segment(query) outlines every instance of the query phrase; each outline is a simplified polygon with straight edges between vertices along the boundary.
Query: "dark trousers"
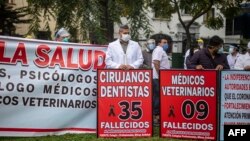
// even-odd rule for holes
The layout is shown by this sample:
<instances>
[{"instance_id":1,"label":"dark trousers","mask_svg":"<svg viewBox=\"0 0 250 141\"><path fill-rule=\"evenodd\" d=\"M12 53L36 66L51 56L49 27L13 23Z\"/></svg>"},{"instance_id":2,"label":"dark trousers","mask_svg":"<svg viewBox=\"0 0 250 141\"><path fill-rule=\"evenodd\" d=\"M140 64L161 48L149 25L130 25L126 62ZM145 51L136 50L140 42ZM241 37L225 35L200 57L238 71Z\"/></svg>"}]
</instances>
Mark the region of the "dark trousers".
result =
<instances>
[{"instance_id":1,"label":"dark trousers","mask_svg":"<svg viewBox=\"0 0 250 141\"><path fill-rule=\"evenodd\" d=\"M159 96L160 98L159 83L159 79L153 79L153 114L155 115L159 115L160 111L160 104L159 106L160 102L160 100Z\"/></svg>"}]
</instances>

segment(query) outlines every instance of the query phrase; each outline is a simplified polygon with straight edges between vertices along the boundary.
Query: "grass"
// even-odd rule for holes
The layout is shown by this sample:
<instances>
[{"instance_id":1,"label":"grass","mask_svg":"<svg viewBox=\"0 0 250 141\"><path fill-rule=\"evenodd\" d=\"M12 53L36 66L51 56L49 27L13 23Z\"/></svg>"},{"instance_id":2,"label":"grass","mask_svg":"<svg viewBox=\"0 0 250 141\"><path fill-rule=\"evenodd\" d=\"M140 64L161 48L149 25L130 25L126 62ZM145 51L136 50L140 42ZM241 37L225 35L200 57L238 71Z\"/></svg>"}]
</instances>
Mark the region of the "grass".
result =
<instances>
[{"instance_id":1,"label":"grass","mask_svg":"<svg viewBox=\"0 0 250 141\"><path fill-rule=\"evenodd\" d=\"M155 127L154 129L154 133L153 137L149 138L98 138L97 139L96 134L68 134L57 136L52 136L34 137L0 137L0 141L167 141L165 140L172 141L188 141L186 140L172 139L160 138L159 135L159 127Z\"/></svg>"}]
</instances>

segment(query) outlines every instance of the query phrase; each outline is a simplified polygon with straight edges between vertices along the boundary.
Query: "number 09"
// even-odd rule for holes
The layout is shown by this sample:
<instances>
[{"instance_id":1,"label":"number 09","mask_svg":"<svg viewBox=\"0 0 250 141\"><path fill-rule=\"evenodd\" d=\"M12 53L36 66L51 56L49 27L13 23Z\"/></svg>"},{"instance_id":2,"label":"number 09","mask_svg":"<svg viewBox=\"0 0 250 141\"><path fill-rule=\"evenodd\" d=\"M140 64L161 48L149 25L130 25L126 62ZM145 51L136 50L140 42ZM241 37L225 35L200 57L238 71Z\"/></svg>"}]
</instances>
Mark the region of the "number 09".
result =
<instances>
[{"instance_id":1,"label":"number 09","mask_svg":"<svg viewBox=\"0 0 250 141\"><path fill-rule=\"evenodd\" d=\"M182 105L182 115L187 119L192 119L195 115L196 112L197 114L196 118L200 120L202 120L206 119L208 115L209 107L206 101L201 100L196 102L195 104L193 101L189 100L185 100Z\"/></svg>"}]
</instances>

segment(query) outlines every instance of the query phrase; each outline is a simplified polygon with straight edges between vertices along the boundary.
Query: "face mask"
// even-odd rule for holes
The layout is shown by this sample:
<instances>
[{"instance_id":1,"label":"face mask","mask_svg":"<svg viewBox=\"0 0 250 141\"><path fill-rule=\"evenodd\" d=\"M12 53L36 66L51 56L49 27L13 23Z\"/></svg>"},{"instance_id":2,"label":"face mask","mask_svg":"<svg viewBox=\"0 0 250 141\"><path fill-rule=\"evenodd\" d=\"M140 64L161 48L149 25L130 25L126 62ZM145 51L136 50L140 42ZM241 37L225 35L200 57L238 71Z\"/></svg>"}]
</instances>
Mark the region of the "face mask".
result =
<instances>
[{"instance_id":1,"label":"face mask","mask_svg":"<svg viewBox=\"0 0 250 141\"><path fill-rule=\"evenodd\" d=\"M218 54L222 54L223 52L223 47L221 47L217 52Z\"/></svg>"},{"instance_id":2,"label":"face mask","mask_svg":"<svg viewBox=\"0 0 250 141\"><path fill-rule=\"evenodd\" d=\"M155 44L153 43L149 43L151 44L148 44L147 48L151 51L153 51L155 47Z\"/></svg>"},{"instance_id":3,"label":"face mask","mask_svg":"<svg viewBox=\"0 0 250 141\"><path fill-rule=\"evenodd\" d=\"M121 39L126 42L128 42L131 38L129 34L122 34L122 35Z\"/></svg>"},{"instance_id":4,"label":"face mask","mask_svg":"<svg viewBox=\"0 0 250 141\"><path fill-rule=\"evenodd\" d=\"M63 42L69 42L69 38L65 37L62 41Z\"/></svg>"},{"instance_id":5,"label":"face mask","mask_svg":"<svg viewBox=\"0 0 250 141\"><path fill-rule=\"evenodd\" d=\"M229 54L233 53L234 48L229 48Z\"/></svg>"},{"instance_id":6,"label":"face mask","mask_svg":"<svg viewBox=\"0 0 250 141\"><path fill-rule=\"evenodd\" d=\"M200 43L198 44L201 50L203 47L203 43Z\"/></svg>"},{"instance_id":7,"label":"face mask","mask_svg":"<svg viewBox=\"0 0 250 141\"><path fill-rule=\"evenodd\" d=\"M167 51L168 47L169 47L167 43L163 45L163 50L166 51Z\"/></svg>"}]
</instances>

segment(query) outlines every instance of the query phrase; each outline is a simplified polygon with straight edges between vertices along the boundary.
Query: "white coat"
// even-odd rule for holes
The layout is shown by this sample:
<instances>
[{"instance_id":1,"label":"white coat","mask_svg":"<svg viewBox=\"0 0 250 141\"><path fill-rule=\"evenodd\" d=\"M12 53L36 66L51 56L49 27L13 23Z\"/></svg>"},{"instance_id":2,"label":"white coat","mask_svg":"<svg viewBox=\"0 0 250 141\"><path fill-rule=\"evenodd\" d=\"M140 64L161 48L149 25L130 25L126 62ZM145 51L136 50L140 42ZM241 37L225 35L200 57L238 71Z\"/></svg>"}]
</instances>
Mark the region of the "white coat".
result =
<instances>
[{"instance_id":1,"label":"white coat","mask_svg":"<svg viewBox=\"0 0 250 141\"><path fill-rule=\"evenodd\" d=\"M106 62L106 67L109 68L118 69L121 64L130 65L135 68L139 68L142 65L143 61L143 57L142 53L141 48L137 42L130 40L129 41L127 49L126 54L124 52L119 39L118 39L115 41L110 43L108 46L106 53L105 64Z\"/></svg>"},{"instance_id":2,"label":"white coat","mask_svg":"<svg viewBox=\"0 0 250 141\"><path fill-rule=\"evenodd\" d=\"M247 66L250 66L250 53L247 52L246 54L242 55L239 56L236 61L234 68L237 70L245 70L243 69Z\"/></svg>"},{"instance_id":3,"label":"white coat","mask_svg":"<svg viewBox=\"0 0 250 141\"><path fill-rule=\"evenodd\" d=\"M232 54L228 54L227 56L227 60L230 67L230 69L234 69L235 64L237 59L240 55L241 54L237 53L236 56L232 56Z\"/></svg>"}]
</instances>

